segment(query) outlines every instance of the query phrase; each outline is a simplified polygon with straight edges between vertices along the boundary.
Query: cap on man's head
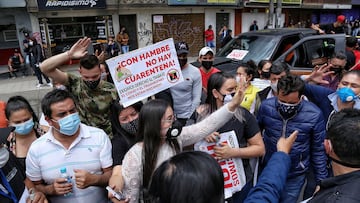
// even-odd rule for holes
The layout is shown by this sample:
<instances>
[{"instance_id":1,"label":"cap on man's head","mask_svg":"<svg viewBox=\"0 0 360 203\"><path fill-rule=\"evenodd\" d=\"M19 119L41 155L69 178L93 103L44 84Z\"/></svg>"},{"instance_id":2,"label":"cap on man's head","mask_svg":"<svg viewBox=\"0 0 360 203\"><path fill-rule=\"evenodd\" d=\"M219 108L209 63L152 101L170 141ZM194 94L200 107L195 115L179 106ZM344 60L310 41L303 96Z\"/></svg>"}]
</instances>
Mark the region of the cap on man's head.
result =
<instances>
[{"instance_id":1,"label":"cap on man's head","mask_svg":"<svg viewBox=\"0 0 360 203\"><path fill-rule=\"evenodd\" d=\"M187 43L183 42L177 42L179 43L175 43L175 47L177 52L177 55L184 54L188 54L189 52L189 48Z\"/></svg>"},{"instance_id":2,"label":"cap on man's head","mask_svg":"<svg viewBox=\"0 0 360 203\"><path fill-rule=\"evenodd\" d=\"M214 55L214 51L209 47L203 47L199 52L199 57L203 56L209 53L209 52L213 55Z\"/></svg>"},{"instance_id":3,"label":"cap on man's head","mask_svg":"<svg viewBox=\"0 0 360 203\"><path fill-rule=\"evenodd\" d=\"M19 50L17 49L14 50L15 53L19 53Z\"/></svg>"},{"instance_id":4,"label":"cap on man's head","mask_svg":"<svg viewBox=\"0 0 360 203\"><path fill-rule=\"evenodd\" d=\"M337 21L343 23L345 22L346 17L344 15L340 15L337 17Z\"/></svg>"}]
</instances>

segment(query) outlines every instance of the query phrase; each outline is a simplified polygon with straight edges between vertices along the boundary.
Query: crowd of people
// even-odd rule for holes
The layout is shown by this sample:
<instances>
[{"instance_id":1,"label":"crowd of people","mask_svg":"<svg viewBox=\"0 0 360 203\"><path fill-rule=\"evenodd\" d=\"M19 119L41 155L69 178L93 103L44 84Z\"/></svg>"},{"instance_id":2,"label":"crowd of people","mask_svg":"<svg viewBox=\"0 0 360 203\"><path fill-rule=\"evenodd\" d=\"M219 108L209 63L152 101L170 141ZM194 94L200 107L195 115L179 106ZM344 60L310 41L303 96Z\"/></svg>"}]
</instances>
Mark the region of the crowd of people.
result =
<instances>
[{"instance_id":1,"label":"crowd of people","mask_svg":"<svg viewBox=\"0 0 360 203\"><path fill-rule=\"evenodd\" d=\"M3 106L2 121L8 122L0 130L0 202L12 202L110 202L167 202L226 202L230 203L245 202L275 202L294 203L304 199L310 202L360 202L356 192L360 182L358 175L360 168L360 131L358 123L360 119L360 70L346 69L347 55L341 52L335 53L323 66L316 66L310 75L300 77L291 74L287 63L262 60L258 65L251 61L239 64L234 75L220 71L213 64L215 54L209 25L207 46L199 50L198 60L201 64L198 69L188 62L189 48L187 42L175 42L175 49L184 81L151 97L146 102L140 101L128 106L122 104L112 80L103 54L87 54L91 39L85 37L78 40L68 51L51 57L38 63L39 83L43 76L47 82L53 81L54 89L46 94L41 101L42 119L38 118L27 99L21 96L13 96ZM225 160L241 161L240 170L244 176L241 188L226 192L228 176L223 172ZM110 37L105 51L109 58L128 51L128 37L124 28L118 37ZM61 65L73 59L80 59L79 76L60 69ZM212 152L196 147L204 141L212 148ZM238 146L233 147L230 142L222 139L228 136L235 139ZM225 37L231 31L225 26L218 35ZM105 190L107 186L121 197ZM116 44L117 39L123 43Z\"/></svg>"}]
</instances>

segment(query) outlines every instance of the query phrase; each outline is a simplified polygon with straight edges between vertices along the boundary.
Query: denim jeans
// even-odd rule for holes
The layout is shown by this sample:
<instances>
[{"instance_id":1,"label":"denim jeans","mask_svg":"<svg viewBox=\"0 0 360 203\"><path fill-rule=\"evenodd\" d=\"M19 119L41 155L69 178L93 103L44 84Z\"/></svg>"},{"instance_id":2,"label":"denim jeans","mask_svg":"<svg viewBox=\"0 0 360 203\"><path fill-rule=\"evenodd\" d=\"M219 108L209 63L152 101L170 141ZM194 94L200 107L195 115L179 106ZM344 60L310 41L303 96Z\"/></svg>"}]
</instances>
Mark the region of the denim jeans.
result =
<instances>
[{"instance_id":1,"label":"denim jeans","mask_svg":"<svg viewBox=\"0 0 360 203\"><path fill-rule=\"evenodd\" d=\"M207 43L206 41L206 46L211 47L209 48L214 48L215 46L214 41L208 41Z\"/></svg>"},{"instance_id":2,"label":"denim jeans","mask_svg":"<svg viewBox=\"0 0 360 203\"><path fill-rule=\"evenodd\" d=\"M124 54L129 52L129 46L127 45L123 45L121 47L123 55Z\"/></svg>"},{"instance_id":3,"label":"denim jeans","mask_svg":"<svg viewBox=\"0 0 360 203\"><path fill-rule=\"evenodd\" d=\"M296 203L300 194L302 188L305 182L305 179L306 175L304 174L296 177L290 178L287 179L284 191L282 193L280 200L281 203Z\"/></svg>"}]
</instances>

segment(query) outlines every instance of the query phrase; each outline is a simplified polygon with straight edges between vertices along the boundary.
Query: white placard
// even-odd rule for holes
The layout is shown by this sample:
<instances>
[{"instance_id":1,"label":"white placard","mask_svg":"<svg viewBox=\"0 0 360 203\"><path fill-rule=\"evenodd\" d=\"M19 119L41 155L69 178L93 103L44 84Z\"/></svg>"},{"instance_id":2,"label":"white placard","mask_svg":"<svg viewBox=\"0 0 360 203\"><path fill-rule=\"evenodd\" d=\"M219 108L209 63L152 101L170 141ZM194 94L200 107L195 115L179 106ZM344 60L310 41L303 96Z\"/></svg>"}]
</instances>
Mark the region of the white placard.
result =
<instances>
[{"instance_id":1,"label":"white placard","mask_svg":"<svg viewBox=\"0 0 360 203\"><path fill-rule=\"evenodd\" d=\"M159 92L177 84L183 81L183 78L178 60L173 40L174 39L170 38L157 43L110 59L106 61L109 66L109 69L120 98L121 103L126 107L136 102L147 98Z\"/></svg>"},{"instance_id":2,"label":"white placard","mask_svg":"<svg viewBox=\"0 0 360 203\"><path fill-rule=\"evenodd\" d=\"M224 176L224 193L226 199L232 196L235 192L239 192L246 183L246 178L242 160L241 158L230 158L226 160L218 160L223 172ZM219 143L227 143L229 147L235 148L239 148L239 146L235 132L236 131L228 131L230 132L221 133ZM209 143L203 140L194 145L194 149L205 152L215 157L213 148L218 145L216 143Z\"/></svg>"},{"instance_id":3,"label":"white placard","mask_svg":"<svg viewBox=\"0 0 360 203\"><path fill-rule=\"evenodd\" d=\"M235 50L231 50L233 51L225 57L228 58L235 59L237 60L241 60L247 55L249 51L247 50L241 50L233 49Z\"/></svg>"}]
</instances>

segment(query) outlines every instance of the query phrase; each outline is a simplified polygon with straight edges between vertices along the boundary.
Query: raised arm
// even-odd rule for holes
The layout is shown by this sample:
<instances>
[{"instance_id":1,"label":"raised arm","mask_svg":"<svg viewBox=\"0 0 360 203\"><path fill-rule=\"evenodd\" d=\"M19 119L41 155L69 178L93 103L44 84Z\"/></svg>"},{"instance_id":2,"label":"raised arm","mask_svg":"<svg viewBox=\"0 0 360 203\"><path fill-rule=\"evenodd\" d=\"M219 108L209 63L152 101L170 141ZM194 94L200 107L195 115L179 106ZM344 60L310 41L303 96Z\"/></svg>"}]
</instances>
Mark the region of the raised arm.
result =
<instances>
[{"instance_id":1,"label":"raised arm","mask_svg":"<svg viewBox=\"0 0 360 203\"><path fill-rule=\"evenodd\" d=\"M240 104L243 99L244 95L245 87L241 85L237 90L236 94L230 102L222 107L200 122L193 125L188 126L184 127L178 139L182 142L182 146L187 146L195 143L199 141L215 131L223 125L230 119L233 117L234 112L238 109Z\"/></svg>"},{"instance_id":2,"label":"raised arm","mask_svg":"<svg viewBox=\"0 0 360 203\"><path fill-rule=\"evenodd\" d=\"M81 39L80 39L73 45L69 51L53 56L44 61L40 66L41 71L46 75L50 77L61 84L65 84L68 82L68 78L67 73L63 72L57 68L66 62L72 59L79 59L86 55L87 53L87 48L91 42L90 38L85 37Z\"/></svg>"},{"instance_id":3,"label":"raised arm","mask_svg":"<svg viewBox=\"0 0 360 203\"><path fill-rule=\"evenodd\" d=\"M333 71L329 71L330 66L329 68L328 64L324 64L320 66L316 66L310 75L305 75L301 76L304 81L309 83L316 84L329 84L329 82L323 79L325 77L329 75L334 73Z\"/></svg>"}]
</instances>

